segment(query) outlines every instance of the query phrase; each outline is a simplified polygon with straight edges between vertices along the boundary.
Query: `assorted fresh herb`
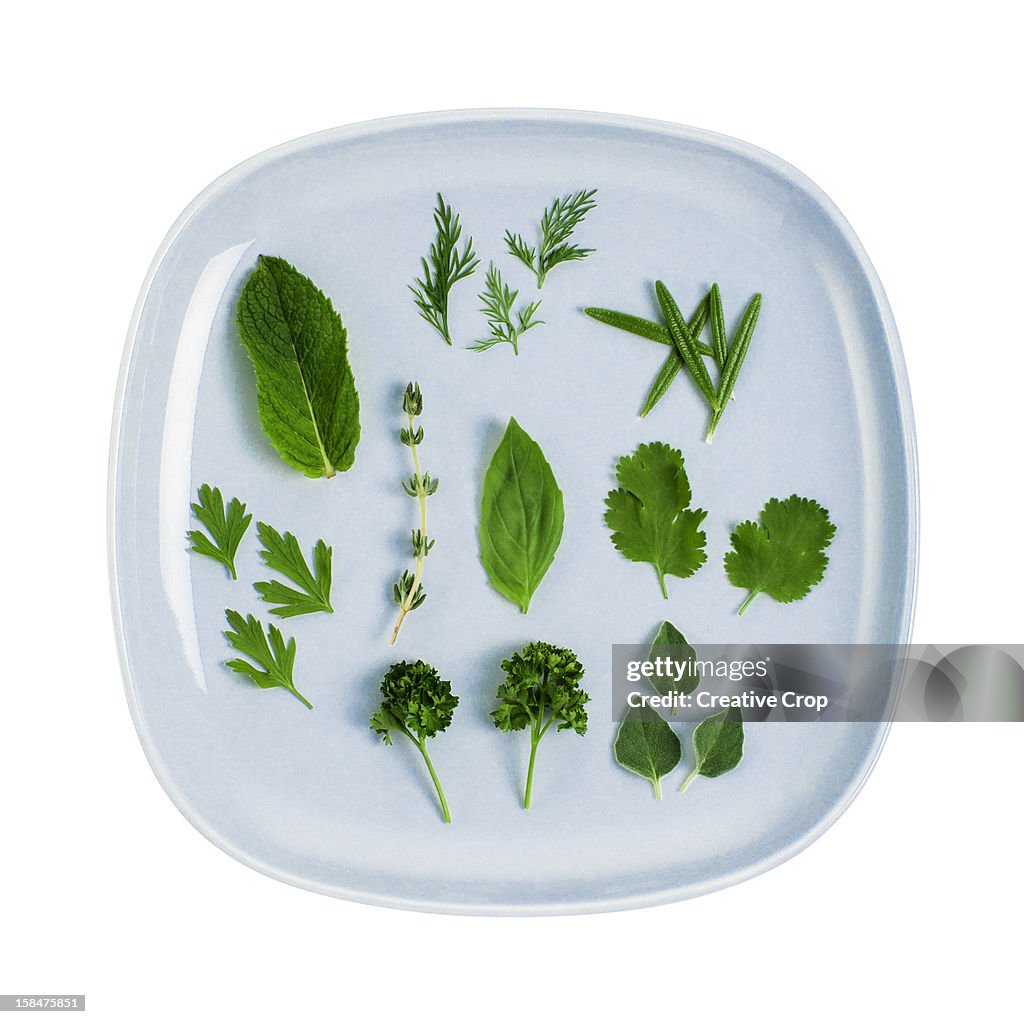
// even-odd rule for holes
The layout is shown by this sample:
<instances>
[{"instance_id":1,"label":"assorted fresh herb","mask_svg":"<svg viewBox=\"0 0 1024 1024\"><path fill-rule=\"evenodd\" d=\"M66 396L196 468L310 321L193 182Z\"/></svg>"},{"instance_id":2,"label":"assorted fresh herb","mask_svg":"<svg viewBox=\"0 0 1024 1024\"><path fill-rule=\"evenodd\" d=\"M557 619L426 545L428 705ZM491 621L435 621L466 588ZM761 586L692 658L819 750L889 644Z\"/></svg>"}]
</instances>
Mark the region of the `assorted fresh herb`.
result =
<instances>
[{"instance_id":1,"label":"assorted fresh herb","mask_svg":"<svg viewBox=\"0 0 1024 1024\"><path fill-rule=\"evenodd\" d=\"M481 311L486 317L490 333L487 338L475 341L469 348L478 352L486 351L500 344L511 344L515 355L519 355L518 342L523 333L545 322L534 318L541 304L540 300L532 302L516 312L513 321L513 309L519 294L518 290L513 290L505 283L499 270L492 262L487 271L485 289L479 297L483 304Z\"/></svg>"},{"instance_id":2,"label":"assorted fresh herb","mask_svg":"<svg viewBox=\"0 0 1024 1024\"><path fill-rule=\"evenodd\" d=\"M451 722L460 698L452 694L450 682L442 679L436 668L420 660L413 662L400 662L391 666L380 685L382 700L380 707L370 718L370 727L381 736L386 745L392 745L392 732L396 731L406 736L420 751L436 790L443 818L446 823L451 823L451 817L443 788L427 751L426 741L445 731Z\"/></svg>"},{"instance_id":3,"label":"assorted fresh herb","mask_svg":"<svg viewBox=\"0 0 1024 1024\"><path fill-rule=\"evenodd\" d=\"M528 728L530 732L530 754L522 807L529 809L531 805L534 774L538 745L551 726L555 725L557 731L572 730L583 736L587 729L587 704L591 697L579 686L585 670L571 650L542 642L533 642L501 663L501 668L508 675L497 691L498 708L492 712L495 726L503 732L520 731Z\"/></svg>"},{"instance_id":4,"label":"assorted fresh herb","mask_svg":"<svg viewBox=\"0 0 1024 1024\"><path fill-rule=\"evenodd\" d=\"M421 258L422 278L417 278L414 286L410 286L421 317L437 331L448 345L452 345L449 321L449 293L456 283L472 275L479 263L473 248L473 240L470 236L459 253L458 245L462 231L459 217L438 192L434 218L436 237L430 248L429 256Z\"/></svg>"},{"instance_id":5,"label":"assorted fresh herb","mask_svg":"<svg viewBox=\"0 0 1024 1024\"><path fill-rule=\"evenodd\" d=\"M691 492L681 452L661 442L640 445L632 456L623 456L617 464L616 475L620 487L610 492L606 499L605 521L612 533L612 544L629 560L654 564L663 596L667 599L666 574L684 578L691 576L705 561L706 535L700 527L707 513L701 509L690 509Z\"/></svg>"},{"instance_id":6,"label":"assorted fresh herb","mask_svg":"<svg viewBox=\"0 0 1024 1024\"><path fill-rule=\"evenodd\" d=\"M680 793L685 792L697 776L709 778L717 777L735 768L743 757L744 737L743 719L739 709L730 708L710 716L699 723L693 733L693 741L695 764L693 770L680 787Z\"/></svg>"},{"instance_id":7,"label":"assorted fresh herb","mask_svg":"<svg viewBox=\"0 0 1024 1024\"><path fill-rule=\"evenodd\" d=\"M508 252L520 260L536 274L538 288L542 288L548 274L556 266L565 262L581 260L596 250L589 248L582 248L569 242L570 237L589 212L597 206L594 199L597 189L579 191L555 199L550 207L546 208L541 219L539 244L535 247L528 245L521 235L506 231L505 240Z\"/></svg>"},{"instance_id":8,"label":"assorted fresh herb","mask_svg":"<svg viewBox=\"0 0 1024 1024\"><path fill-rule=\"evenodd\" d=\"M348 356L346 331L330 300L311 280L279 257L260 256L257 266L246 281L239 300L238 321L240 335L255 370L259 416L264 431L285 462L310 477L331 477L352 467L360 436L359 401Z\"/></svg>"},{"instance_id":9,"label":"assorted fresh herb","mask_svg":"<svg viewBox=\"0 0 1024 1024\"><path fill-rule=\"evenodd\" d=\"M262 689L283 688L291 693L309 709L314 706L294 687L293 672L296 654L296 642L294 638L285 639L276 625L270 624L266 633L262 624L251 614L245 617L235 610L229 609L224 613L231 628L223 633L233 648L256 664L240 659L229 660L226 664L232 671L245 676Z\"/></svg>"},{"instance_id":10,"label":"assorted fresh herb","mask_svg":"<svg viewBox=\"0 0 1024 1024\"><path fill-rule=\"evenodd\" d=\"M620 724L614 745L615 758L622 767L651 781L656 799L662 799L661 779L674 770L681 760L681 745L678 737L669 725L654 711L648 708L632 708L626 714Z\"/></svg>"},{"instance_id":11,"label":"assorted fresh herb","mask_svg":"<svg viewBox=\"0 0 1024 1024\"><path fill-rule=\"evenodd\" d=\"M836 529L825 509L815 501L792 494L789 498L769 500L760 513L760 522L747 521L739 524L731 535L732 550L725 555L725 572L733 585L751 592L738 610L741 615L759 593L764 593L781 603L790 603L804 598L822 580L829 560L824 553L831 543Z\"/></svg>"},{"instance_id":12,"label":"assorted fresh herb","mask_svg":"<svg viewBox=\"0 0 1024 1024\"><path fill-rule=\"evenodd\" d=\"M564 523L563 496L553 472L540 447L512 417L487 469L484 481L479 534L482 561L493 587L527 613L533 595L552 563L561 540Z\"/></svg>"},{"instance_id":13,"label":"assorted fresh herb","mask_svg":"<svg viewBox=\"0 0 1024 1024\"><path fill-rule=\"evenodd\" d=\"M399 435L402 444L410 448L414 470L413 474L401 483L406 494L417 499L419 510L419 526L411 532L412 555L415 560L414 572L404 571L393 587L393 596L400 610L389 642L394 646L406 615L422 605L427 596L422 584L425 559L435 542L428 538L426 531L426 518L427 498L436 492L439 479L422 470L419 457L419 445L423 442L424 432L422 426L416 426L415 421L423 412L423 400L419 383L409 382L403 395L402 407L407 419L407 426L402 427Z\"/></svg>"},{"instance_id":14,"label":"assorted fresh herb","mask_svg":"<svg viewBox=\"0 0 1024 1024\"><path fill-rule=\"evenodd\" d=\"M601 322L658 343L672 346L676 351L666 359L645 399L639 416L645 417L664 396L681 369L685 368L710 407L710 423L705 440L710 443L719 424L729 401L733 399L736 382L747 353L761 307L761 295L756 293L749 302L731 345L727 341L724 314L719 287L715 283L701 300L688 321L683 319L676 301L662 281L655 283L656 298L667 325L601 307L584 307L584 313ZM719 372L718 386L713 384L705 363L711 357ZM709 318L711 323L712 345L708 346L699 338Z\"/></svg>"},{"instance_id":15,"label":"assorted fresh herb","mask_svg":"<svg viewBox=\"0 0 1024 1024\"><path fill-rule=\"evenodd\" d=\"M263 547L260 553L267 567L291 580L299 589L295 589L277 580L255 583L254 587L264 601L275 606L270 612L283 618L319 612L333 613L330 601L332 578L332 550L321 538L315 543L313 554L313 571L309 566L294 535L287 531L282 537L270 524L258 522L257 533Z\"/></svg>"},{"instance_id":16,"label":"assorted fresh herb","mask_svg":"<svg viewBox=\"0 0 1024 1024\"><path fill-rule=\"evenodd\" d=\"M255 371L260 425L285 461L309 477L330 477L352 467L360 437L360 405L349 360L346 329L330 300L313 282L280 257L261 256L240 292L238 329ZM484 476L479 534L481 560L492 586L526 613L557 552L564 530L564 498L542 449L512 417ZM690 508L692 496L682 453L664 442L651 442L620 458L604 515L614 545L628 560L654 565L663 597L668 598L666 576L691 577L706 561L705 510ZM666 357L641 406L640 417L648 416L684 370L710 407L709 442L731 400L758 320L762 296L753 295L730 342L720 289L714 283L686 319L663 281L654 282L663 323L595 306L583 311L596 320L666 347ZM757 522L742 522L734 529L724 567L731 584L748 591L740 615L761 592L784 604L802 599L822 580L835 527L818 502L795 495L767 502ZM503 732L529 730L531 744L522 805L531 806L538 746L550 727L586 734L589 696L581 687L584 668L572 650L537 641L505 658L492 722ZM447 800L425 744L450 726L459 699L433 666L421 660L393 664L380 684L382 701L369 724L388 746L397 730L419 749L436 790L444 822L451 822ZM332 549L319 538L309 564L295 535L257 523L263 563L283 578L253 583L271 614L284 618L331 611ZM434 217L436 236L412 290L420 315L451 345L449 302L452 286L472 275L479 264L471 236L463 243L459 216L438 192ZM390 641L393 646L407 614L422 606L424 562L434 543L426 534L427 499L439 485L421 466L423 398L419 383L409 382L403 395L400 440L410 451L414 471L401 485L418 503L418 525L411 534L414 569L404 571L392 589L399 610ZM238 655L225 665L262 689L283 688L312 709L293 682L297 640L249 615L227 608L225 638ZM583 260L594 251L570 240L595 205L596 190L582 190L556 198L543 214L536 246L507 230L504 245L536 275L537 288L560 263ZM614 757L623 768L651 782L655 797L662 799L661 781L684 760L677 733L655 710L629 709L614 738ZM190 509L203 529L188 530L191 551L218 560L236 580L235 556L253 517L236 497L226 505L220 490L204 483ZM539 324L540 299L515 308L520 296L491 261L480 298L490 334L468 346L478 353L507 343L518 356L520 337ZM743 756L744 727L738 708L706 717L693 731L694 767L679 788L683 793L699 775L712 779L735 768ZM663 620L650 649L651 659L667 654L694 667L671 681L661 675L650 680L661 696L692 694L701 683L697 654L673 623ZM701 339L709 326L710 345Z\"/></svg>"},{"instance_id":17,"label":"assorted fresh herb","mask_svg":"<svg viewBox=\"0 0 1024 1024\"><path fill-rule=\"evenodd\" d=\"M252 519L252 514L246 514L246 506L236 498L232 498L226 509L219 488L211 488L209 484L203 484L198 491L199 503L190 503L193 516L208 530L208 535L197 529L189 530L186 535L192 551L212 558L222 563L228 570L232 579L237 580L234 560L240 543Z\"/></svg>"}]
</instances>

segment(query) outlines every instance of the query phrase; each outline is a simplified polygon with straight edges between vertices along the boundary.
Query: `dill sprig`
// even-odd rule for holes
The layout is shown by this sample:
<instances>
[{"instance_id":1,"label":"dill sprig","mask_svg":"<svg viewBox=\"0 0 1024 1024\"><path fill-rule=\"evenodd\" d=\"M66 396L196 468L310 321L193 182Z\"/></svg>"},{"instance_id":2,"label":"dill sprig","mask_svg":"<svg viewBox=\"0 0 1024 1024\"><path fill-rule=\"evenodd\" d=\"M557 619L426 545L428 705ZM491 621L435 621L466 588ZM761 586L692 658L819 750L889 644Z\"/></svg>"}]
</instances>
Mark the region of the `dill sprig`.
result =
<instances>
[{"instance_id":1,"label":"dill sprig","mask_svg":"<svg viewBox=\"0 0 1024 1024\"><path fill-rule=\"evenodd\" d=\"M416 278L416 286L409 286L421 316L443 337L447 344L452 345L448 319L449 292L454 284L472 274L479 262L472 247L473 239L469 237L460 253L457 246L462 232L459 215L455 214L439 192L434 217L437 232L435 242L430 246L429 258L421 258L423 278Z\"/></svg>"},{"instance_id":2,"label":"dill sprig","mask_svg":"<svg viewBox=\"0 0 1024 1024\"><path fill-rule=\"evenodd\" d=\"M491 262L487 271L485 289L479 296L482 303L481 312L485 315L491 333L488 338L475 341L469 348L478 352L486 351L499 344L506 343L512 346L514 353L518 355L518 341L521 334L544 322L534 318L542 300L530 303L516 312L513 321L513 308L520 292L511 288L505 283L498 268Z\"/></svg>"},{"instance_id":3,"label":"dill sprig","mask_svg":"<svg viewBox=\"0 0 1024 1024\"><path fill-rule=\"evenodd\" d=\"M545 209L541 222L541 240L537 248L527 245L522 235L506 230L505 241L509 253L519 259L537 275L538 288L542 288L547 275L557 265L564 262L583 259L596 250L571 244L568 240L577 226L583 221L587 213L597 206L593 199L597 189L579 191L555 199L550 207Z\"/></svg>"},{"instance_id":4,"label":"dill sprig","mask_svg":"<svg viewBox=\"0 0 1024 1024\"><path fill-rule=\"evenodd\" d=\"M409 496L417 498L419 507L419 525L411 534L413 556L415 560L415 570L411 573L406 569L393 588L393 596L400 609L390 641L394 645L406 614L422 605L427 596L422 584L425 558L434 544L426 535L426 498L436 492L438 485L437 479L422 471L419 456L419 448L424 436L423 428L415 426L415 419L422 413L423 401L419 384L410 382L403 395L402 406L408 420L408 425L400 430L400 441L411 450L414 469L413 475L402 481L402 487Z\"/></svg>"}]
</instances>

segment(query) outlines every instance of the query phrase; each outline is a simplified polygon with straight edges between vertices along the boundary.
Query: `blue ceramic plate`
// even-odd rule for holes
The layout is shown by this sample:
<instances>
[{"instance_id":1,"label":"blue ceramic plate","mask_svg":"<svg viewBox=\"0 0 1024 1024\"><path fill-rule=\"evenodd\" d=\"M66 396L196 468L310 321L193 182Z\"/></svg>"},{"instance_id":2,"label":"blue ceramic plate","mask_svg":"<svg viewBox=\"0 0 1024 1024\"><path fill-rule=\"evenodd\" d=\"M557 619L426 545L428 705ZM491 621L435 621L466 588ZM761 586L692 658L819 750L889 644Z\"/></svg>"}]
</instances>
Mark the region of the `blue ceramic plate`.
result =
<instances>
[{"instance_id":1,"label":"blue ceramic plate","mask_svg":"<svg viewBox=\"0 0 1024 1024\"><path fill-rule=\"evenodd\" d=\"M853 231L821 190L793 168L753 146L697 130L623 117L548 111L483 111L403 117L324 132L256 156L216 181L184 212L156 256L131 326L117 404L110 515L112 583L127 694L143 746L164 789L190 822L219 847L266 874L332 896L422 910L507 914L597 911L643 906L698 895L750 877L785 860L821 834L857 794L885 739L884 725L749 726L746 757L736 771L677 796L670 776L664 801L614 763L609 644L646 642L667 617L694 642L902 642L910 635L916 559L916 478L909 394L896 330L881 286ZM234 328L238 292L260 253L283 255L328 292L345 321L361 404L362 437L355 467L331 480L307 480L284 464L259 429L253 375ZM224 608L267 615L249 582L264 577L253 529L239 552L239 583L186 547L190 498L204 481L242 499L258 519L334 546L335 614L286 620L283 630L298 637L297 683L317 707L310 712L283 690L261 692L225 669ZM596 187L598 204L576 236L594 255L556 269L543 287L542 326L524 336L518 359L507 345L481 355L464 350L484 329L477 298L484 270L452 292L454 347L448 348L419 317L408 290L433 235L432 208L438 189L454 204L485 263L493 258L525 300L535 295L528 272L503 251L506 227L531 235L552 196ZM579 310L594 303L654 317L653 281L661 277L689 309L714 279L721 285L730 329L755 290L764 294L762 315L731 407L711 445L704 445L705 405L684 378L644 421L637 410L667 350L592 321ZM478 557L476 532L483 471L511 414L542 444L565 494L566 531L556 559L525 617L490 586ZM652 439L683 450L696 504L707 510L708 564L690 580L670 579L666 602L649 567L628 562L613 549L601 514L617 457ZM720 565L734 524L757 513L769 496L815 496L839 526L825 580L806 600L786 607L760 597L743 617ZM586 737L551 733L541 747L532 811L519 808L527 737L500 734L489 720L502 657L535 638L573 647L587 668L591 725ZM433 662L462 698L455 723L432 747L455 820L443 826L418 755L408 744L385 748L367 726L383 671L399 657ZM387 644L394 615L390 584L407 564L414 506L400 489L409 454L397 441L401 389L413 378L424 387L425 464L442 482L430 505L429 601L407 620L394 651Z\"/></svg>"}]
</instances>

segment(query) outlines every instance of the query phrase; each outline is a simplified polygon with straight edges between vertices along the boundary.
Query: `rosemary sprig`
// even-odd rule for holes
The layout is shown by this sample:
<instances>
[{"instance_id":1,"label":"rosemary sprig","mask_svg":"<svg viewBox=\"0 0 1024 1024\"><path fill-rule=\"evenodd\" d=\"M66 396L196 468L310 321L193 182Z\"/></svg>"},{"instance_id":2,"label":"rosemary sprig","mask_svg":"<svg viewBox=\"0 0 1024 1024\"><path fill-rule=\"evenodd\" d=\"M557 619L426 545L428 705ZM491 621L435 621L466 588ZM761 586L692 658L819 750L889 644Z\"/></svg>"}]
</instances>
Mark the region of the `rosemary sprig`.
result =
<instances>
[{"instance_id":1,"label":"rosemary sprig","mask_svg":"<svg viewBox=\"0 0 1024 1024\"><path fill-rule=\"evenodd\" d=\"M684 364L710 407L711 417L705 441L710 443L729 402L735 400L735 387L739 372L747 353L760 310L761 294L756 294L750 301L731 345L727 339L719 285L714 284L698 305L689 321L684 321L675 301L663 283L657 281L656 292L667 326L644 318L600 307L584 307L583 312L598 321L673 348L654 381L642 406L640 417L646 416L668 390ZM713 358L719 372L718 386L714 386L705 364L705 358ZM699 336L709 318L711 322L712 346L703 343Z\"/></svg>"},{"instance_id":2,"label":"rosemary sprig","mask_svg":"<svg viewBox=\"0 0 1024 1024\"><path fill-rule=\"evenodd\" d=\"M522 235L506 230L505 241L509 253L519 259L536 274L538 288L542 288L548 273L560 263L583 259L596 250L571 244L568 240L577 226L583 221L587 213L597 206L593 199L597 189L579 191L555 199L550 207L545 209L541 222L541 238L537 248L527 245Z\"/></svg>"},{"instance_id":3,"label":"rosemary sprig","mask_svg":"<svg viewBox=\"0 0 1024 1024\"><path fill-rule=\"evenodd\" d=\"M472 247L473 239L469 237L460 253L457 246L462 232L459 215L454 213L439 191L434 217L437 232L435 242L430 246L429 258L421 258L423 277L417 278L415 286L409 286L421 316L443 337L447 344L452 345L448 318L450 290L454 284L472 274L479 262Z\"/></svg>"},{"instance_id":4,"label":"rosemary sprig","mask_svg":"<svg viewBox=\"0 0 1024 1024\"><path fill-rule=\"evenodd\" d=\"M426 533L426 499L437 491L438 480L423 472L421 468L418 449L424 438L423 428L415 426L415 418L422 414L423 400L419 384L410 382L403 395L402 407L408 419L408 426L401 429L400 438L402 443L411 449L414 471L413 475L402 482L402 487L409 496L417 498L419 506L419 528L412 531L412 553L415 560L415 570L411 573L406 569L393 588L394 599L400 609L390 641L394 646L406 614L421 606L427 596L422 584L425 558L434 544L434 540L429 540Z\"/></svg>"},{"instance_id":5,"label":"rosemary sprig","mask_svg":"<svg viewBox=\"0 0 1024 1024\"><path fill-rule=\"evenodd\" d=\"M501 343L510 343L516 356L519 352L518 345L519 337L526 331L544 322L533 318L542 303L538 299L516 312L516 320L511 319L513 308L520 291L511 289L504 281L499 270L492 262L487 271L485 289L479 296L482 303L481 311L486 317L491 333L488 338L475 341L469 348L478 352L486 351Z\"/></svg>"}]
</instances>

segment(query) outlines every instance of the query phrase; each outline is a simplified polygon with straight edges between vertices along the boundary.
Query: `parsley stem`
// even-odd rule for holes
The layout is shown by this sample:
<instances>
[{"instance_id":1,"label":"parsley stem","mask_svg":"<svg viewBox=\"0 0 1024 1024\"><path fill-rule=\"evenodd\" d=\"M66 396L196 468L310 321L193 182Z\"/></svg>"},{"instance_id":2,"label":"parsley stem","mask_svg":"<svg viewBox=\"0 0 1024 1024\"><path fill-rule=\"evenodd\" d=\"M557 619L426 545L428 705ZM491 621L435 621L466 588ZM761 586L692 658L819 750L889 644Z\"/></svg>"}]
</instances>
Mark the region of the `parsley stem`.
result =
<instances>
[{"instance_id":1,"label":"parsley stem","mask_svg":"<svg viewBox=\"0 0 1024 1024\"><path fill-rule=\"evenodd\" d=\"M452 820L450 814L445 795L439 779L427 751L425 741L416 741L435 787L439 800L443 818L446 823L450 824Z\"/></svg>"},{"instance_id":2,"label":"parsley stem","mask_svg":"<svg viewBox=\"0 0 1024 1024\"><path fill-rule=\"evenodd\" d=\"M530 809L531 803L534 771L537 751L540 739L540 735L534 732L531 736L531 749L523 805L524 809Z\"/></svg>"},{"instance_id":3,"label":"parsley stem","mask_svg":"<svg viewBox=\"0 0 1024 1024\"><path fill-rule=\"evenodd\" d=\"M658 574L659 582L663 598L667 600L669 596L667 590L664 571L660 566L656 566Z\"/></svg>"},{"instance_id":4,"label":"parsley stem","mask_svg":"<svg viewBox=\"0 0 1024 1024\"><path fill-rule=\"evenodd\" d=\"M679 793L685 793L692 782L699 774L699 767L695 767L689 776L683 782L679 789Z\"/></svg>"},{"instance_id":5,"label":"parsley stem","mask_svg":"<svg viewBox=\"0 0 1024 1024\"><path fill-rule=\"evenodd\" d=\"M738 610L738 614L742 615L759 592L755 590L750 592L750 593Z\"/></svg>"}]
</instances>

